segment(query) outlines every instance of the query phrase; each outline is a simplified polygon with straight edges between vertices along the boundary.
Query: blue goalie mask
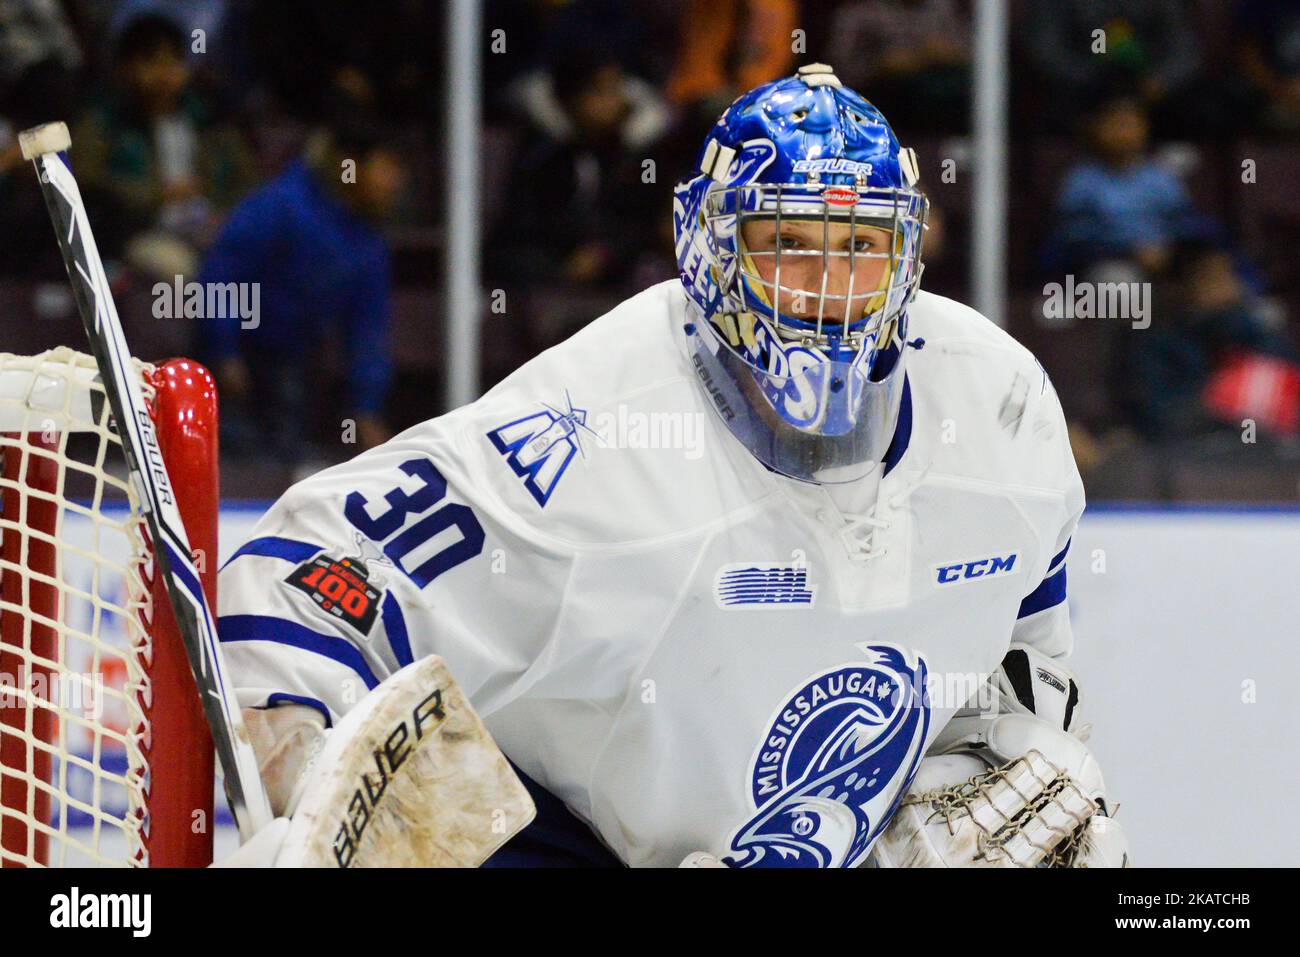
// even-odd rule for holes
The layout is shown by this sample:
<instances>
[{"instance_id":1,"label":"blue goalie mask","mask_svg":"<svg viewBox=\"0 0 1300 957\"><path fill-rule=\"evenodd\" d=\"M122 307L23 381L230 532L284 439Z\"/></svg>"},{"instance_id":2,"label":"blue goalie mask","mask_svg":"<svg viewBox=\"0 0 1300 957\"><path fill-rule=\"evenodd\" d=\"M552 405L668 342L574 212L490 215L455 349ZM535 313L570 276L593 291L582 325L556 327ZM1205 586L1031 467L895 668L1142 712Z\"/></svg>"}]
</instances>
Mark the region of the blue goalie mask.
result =
<instances>
[{"instance_id":1,"label":"blue goalie mask","mask_svg":"<svg viewBox=\"0 0 1300 957\"><path fill-rule=\"evenodd\" d=\"M882 460L892 439L903 391L907 307L917 290L922 270L920 255L928 204L919 188L915 154L901 146L882 114L858 94L842 86L829 67L810 64L791 77L756 88L735 101L713 128L700 155L700 173L676 185L674 221L678 267L695 319L686 326L696 370L728 427L764 465L797 479L822 483L850 482L863 476Z\"/></svg>"}]
</instances>

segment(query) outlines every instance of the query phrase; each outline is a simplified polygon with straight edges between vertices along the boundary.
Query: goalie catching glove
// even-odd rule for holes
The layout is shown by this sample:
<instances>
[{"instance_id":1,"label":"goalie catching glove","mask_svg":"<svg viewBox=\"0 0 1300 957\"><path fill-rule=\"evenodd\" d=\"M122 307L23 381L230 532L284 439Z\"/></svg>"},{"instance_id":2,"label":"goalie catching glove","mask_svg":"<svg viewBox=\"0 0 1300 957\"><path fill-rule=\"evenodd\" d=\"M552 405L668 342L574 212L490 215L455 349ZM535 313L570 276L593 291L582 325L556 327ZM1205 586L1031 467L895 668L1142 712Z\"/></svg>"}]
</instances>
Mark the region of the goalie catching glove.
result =
<instances>
[{"instance_id":1,"label":"goalie catching glove","mask_svg":"<svg viewBox=\"0 0 1300 957\"><path fill-rule=\"evenodd\" d=\"M870 863L882 867L1128 867L1127 841L1120 825L1111 817L1100 767L1086 746L1087 726L1077 735L1069 731L1078 701L1078 686L1073 674L1059 662L1026 645L1014 644L994 679L1004 713L992 718L978 715L956 717L944 728L929 756L921 763L915 781L871 852Z\"/></svg>"},{"instance_id":2,"label":"goalie catching glove","mask_svg":"<svg viewBox=\"0 0 1300 957\"><path fill-rule=\"evenodd\" d=\"M871 862L880 867L1127 867L1127 842L1117 822L1106 815L1102 779L1095 762L1082 741L1031 716L1007 715L983 722L988 726L979 733L982 754L958 753L934 756L923 761L911 791L906 795L871 853Z\"/></svg>"}]
</instances>

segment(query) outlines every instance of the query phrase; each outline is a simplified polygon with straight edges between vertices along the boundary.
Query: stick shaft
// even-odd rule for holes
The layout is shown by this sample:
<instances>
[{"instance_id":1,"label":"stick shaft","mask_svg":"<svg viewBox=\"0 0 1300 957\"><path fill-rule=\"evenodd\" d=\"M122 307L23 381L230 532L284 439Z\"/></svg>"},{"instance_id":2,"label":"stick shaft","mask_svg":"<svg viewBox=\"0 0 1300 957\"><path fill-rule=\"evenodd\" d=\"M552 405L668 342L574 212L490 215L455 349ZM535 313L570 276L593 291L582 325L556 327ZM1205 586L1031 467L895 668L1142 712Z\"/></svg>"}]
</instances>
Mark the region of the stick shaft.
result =
<instances>
[{"instance_id":1,"label":"stick shaft","mask_svg":"<svg viewBox=\"0 0 1300 957\"><path fill-rule=\"evenodd\" d=\"M210 727L230 806L244 841L272 819L269 802L258 772L256 758L244 728L233 687L226 680L213 617L206 601L153 424L131 364L131 358L76 181L62 153L47 152L33 158L85 329L104 384L130 472L143 507L159 573L163 577Z\"/></svg>"}]
</instances>

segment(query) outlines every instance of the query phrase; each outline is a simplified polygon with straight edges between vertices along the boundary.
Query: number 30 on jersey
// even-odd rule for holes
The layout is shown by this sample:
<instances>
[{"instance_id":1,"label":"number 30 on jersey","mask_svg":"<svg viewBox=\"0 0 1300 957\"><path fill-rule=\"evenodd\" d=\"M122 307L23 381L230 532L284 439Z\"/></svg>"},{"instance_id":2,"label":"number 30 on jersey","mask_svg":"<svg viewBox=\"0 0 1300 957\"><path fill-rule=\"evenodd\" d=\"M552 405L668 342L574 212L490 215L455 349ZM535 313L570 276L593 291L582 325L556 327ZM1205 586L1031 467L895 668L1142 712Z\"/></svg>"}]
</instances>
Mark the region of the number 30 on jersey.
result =
<instances>
[{"instance_id":1,"label":"number 30 on jersey","mask_svg":"<svg viewBox=\"0 0 1300 957\"><path fill-rule=\"evenodd\" d=\"M379 499L369 499L357 490L349 493L345 501L344 514L348 521L364 535L381 546L383 553L420 588L424 588L445 572L479 554L486 540L483 528L469 507L460 503L443 502L447 491L446 479L428 458L413 458L398 466L407 477ZM439 535L452 529L449 537Z\"/></svg>"}]
</instances>

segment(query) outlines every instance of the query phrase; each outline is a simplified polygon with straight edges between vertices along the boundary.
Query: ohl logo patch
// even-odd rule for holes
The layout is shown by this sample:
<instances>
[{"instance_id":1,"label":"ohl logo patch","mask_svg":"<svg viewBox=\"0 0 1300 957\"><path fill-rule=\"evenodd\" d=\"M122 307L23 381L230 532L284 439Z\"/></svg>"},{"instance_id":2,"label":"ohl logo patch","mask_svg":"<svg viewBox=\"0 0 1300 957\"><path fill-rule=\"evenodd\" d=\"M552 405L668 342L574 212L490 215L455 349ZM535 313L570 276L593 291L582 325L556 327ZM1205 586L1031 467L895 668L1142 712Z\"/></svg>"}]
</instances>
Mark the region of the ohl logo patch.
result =
<instances>
[{"instance_id":1,"label":"ohl logo patch","mask_svg":"<svg viewBox=\"0 0 1300 957\"><path fill-rule=\"evenodd\" d=\"M789 564L743 563L725 565L719 571L714 589L716 602L721 607L751 610L774 607L812 608L818 586L809 583L807 565L798 562Z\"/></svg>"},{"instance_id":2,"label":"ohl logo patch","mask_svg":"<svg viewBox=\"0 0 1300 957\"><path fill-rule=\"evenodd\" d=\"M919 654L913 663L904 651L892 645L867 645L868 662L839 665L817 675L793 692L776 711L753 758L750 785L755 814L733 834L724 863L734 867L854 867L862 861L910 785L923 754L930 717L926 688L927 666Z\"/></svg>"},{"instance_id":3,"label":"ohl logo patch","mask_svg":"<svg viewBox=\"0 0 1300 957\"><path fill-rule=\"evenodd\" d=\"M544 507L574 456L583 453L580 437L582 431L597 435L586 423L587 410L574 408L567 389L565 395L566 409L558 409L544 402L541 410L489 431L487 437L517 475L521 477L526 488L539 505Z\"/></svg>"}]
</instances>

